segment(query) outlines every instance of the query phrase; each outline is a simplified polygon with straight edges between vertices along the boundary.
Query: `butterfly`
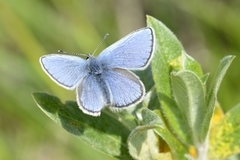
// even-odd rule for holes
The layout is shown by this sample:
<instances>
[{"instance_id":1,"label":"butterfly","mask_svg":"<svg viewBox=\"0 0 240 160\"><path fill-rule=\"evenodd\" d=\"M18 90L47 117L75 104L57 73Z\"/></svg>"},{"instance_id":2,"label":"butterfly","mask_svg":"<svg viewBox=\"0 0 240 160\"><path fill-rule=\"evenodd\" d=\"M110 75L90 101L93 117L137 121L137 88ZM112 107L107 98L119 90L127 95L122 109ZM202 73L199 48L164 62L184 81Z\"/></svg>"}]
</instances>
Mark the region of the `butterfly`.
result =
<instances>
[{"instance_id":1,"label":"butterfly","mask_svg":"<svg viewBox=\"0 0 240 160\"><path fill-rule=\"evenodd\" d=\"M80 109L86 114L94 116L100 116L102 110L105 106L109 106L113 110L119 110L126 107L138 104L142 101L145 94L145 88L139 77L129 70L143 70L149 65L154 53L155 40L154 31L151 27L147 27L135 31L122 38L102 51L98 57L96 57L89 55L87 59L83 59L78 56L73 55L55 54L51 54L40 57L40 63L42 68L51 79L59 85L66 89L71 90L76 89L77 103Z\"/></svg>"}]
</instances>

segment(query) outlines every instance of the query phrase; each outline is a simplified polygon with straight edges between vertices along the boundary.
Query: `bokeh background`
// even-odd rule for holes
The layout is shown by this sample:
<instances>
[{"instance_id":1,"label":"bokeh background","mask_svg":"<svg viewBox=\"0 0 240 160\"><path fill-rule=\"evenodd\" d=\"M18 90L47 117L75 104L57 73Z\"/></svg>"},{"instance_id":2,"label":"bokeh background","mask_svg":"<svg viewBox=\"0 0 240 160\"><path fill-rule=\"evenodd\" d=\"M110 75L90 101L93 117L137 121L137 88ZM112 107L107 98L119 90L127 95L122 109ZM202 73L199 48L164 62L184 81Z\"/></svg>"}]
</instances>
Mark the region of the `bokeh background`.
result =
<instances>
[{"instance_id":1,"label":"bokeh background","mask_svg":"<svg viewBox=\"0 0 240 160\"><path fill-rule=\"evenodd\" d=\"M39 57L43 55L56 52L60 49L70 52L87 53L92 53L100 42L106 33L110 34L97 51L96 56L104 48L134 30L146 26L146 14L153 16L161 21L174 32L183 45L188 54L200 62L205 73L211 72L211 79L220 59L229 54L232 54L237 56L227 74L220 89L219 100L225 112L235 105L240 102L239 96L240 92L240 4L240 0L204 0L198 1L150 0L49 0L0 0L0 159L5 160L51 160L56 159L60 160L91 159L110 159L109 157L92 149L83 143L50 120L36 105L33 100L31 93L35 91L44 91L60 97L62 101L69 100L75 100L75 93L61 88L51 81L41 69L39 62Z\"/></svg>"}]
</instances>

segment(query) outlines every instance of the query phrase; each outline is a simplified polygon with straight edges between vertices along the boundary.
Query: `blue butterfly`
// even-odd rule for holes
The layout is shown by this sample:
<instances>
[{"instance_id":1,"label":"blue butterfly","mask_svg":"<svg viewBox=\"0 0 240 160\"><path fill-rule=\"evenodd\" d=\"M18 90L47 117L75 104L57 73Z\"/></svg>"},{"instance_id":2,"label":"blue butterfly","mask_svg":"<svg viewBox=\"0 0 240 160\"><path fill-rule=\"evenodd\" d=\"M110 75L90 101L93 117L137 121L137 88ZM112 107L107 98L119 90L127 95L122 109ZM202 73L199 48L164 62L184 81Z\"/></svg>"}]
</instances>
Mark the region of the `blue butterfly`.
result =
<instances>
[{"instance_id":1,"label":"blue butterfly","mask_svg":"<svg viewBox=\"0 0 240 160\"><path fill-rule=\"evenodd\" d=\"M69 90L72 90L76 88L77 100L78 105L84 113L94 116L99 116L102 109L106 106L110 106L110 109L114 110L118 110L122 108L137 104L141 102L145 94L145 87L139 78L129 70L143 70L148 66L153 56L155 43L154 31L151 27L147 27L133 32L113 44L101 52L98 57L89 56L86 60L74 55L53 54L45 55L40 58L40 63L43 69L49 77L59 85Z\"/></svg>"}]
</instances>

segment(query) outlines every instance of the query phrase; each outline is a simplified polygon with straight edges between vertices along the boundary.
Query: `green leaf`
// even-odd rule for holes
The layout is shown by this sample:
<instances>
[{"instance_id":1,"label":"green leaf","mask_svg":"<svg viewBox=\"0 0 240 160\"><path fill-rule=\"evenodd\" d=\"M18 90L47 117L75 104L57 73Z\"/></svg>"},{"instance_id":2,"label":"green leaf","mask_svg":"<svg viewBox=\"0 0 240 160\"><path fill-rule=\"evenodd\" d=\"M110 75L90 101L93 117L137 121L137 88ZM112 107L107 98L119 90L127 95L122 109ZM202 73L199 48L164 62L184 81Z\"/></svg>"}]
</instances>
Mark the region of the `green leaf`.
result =
<instances>
[{"instance_id":1,"label":"green leaf","mask_svg":"<svg viewBox=\"0 0 240 160\"><path fill-rule=\"evenodd\" d=\"M172 74L172 88L174 97L177 103L185 117L192 131L193 137L195 144L196 145L204 141L204 140L201 139L201 127L199 127L203 125L203 118L206 113L207 109L206 103L205 100L205 88L202 82L196 74L190 71L185 70Z\"/></svg>"},{"instance_id":2,"label":"green leaf","mask_svg":"<svg viewBox=\"0 0 240 160\"><path fill-rule=\"evenodd\" d=\"M220 85L224 76L225 76L226 72L228 69L230 65L235 57L235 56L230 55L225 57L221 60L217 70L214 78L211 85L209 90L207 94L207 105L208 109L204 117L204 122L202 126L202 134L201 132L202 138L200 139L206 139L207 136L209 131L210 123L211 119L213 115L214 109L215 104L217 100L217 94L220 87Z\"/></svg>"},{"instance_id":3,"label":"green leaf","mask_svg":"<svg viewBox=\"0 0 240 160\"><path fill-rule=\"evenodd\" d=\"M145 108L147 108L151 110L159 109L160 107L160 106L156 92L156 91L155 87L151 87L153 88L147 92L142 103L142 106Z\"/></svg>"},{"instance_id":4,"label":"green leaf","mask_svg":"<svg viewBox=\"0 0 240 160\"><path fill-rule=\"evenodd\" d=\"M199 78L203 76L202 69L199 63L189 55L187 54L183 51L182 55L183 59L183 69L191 71L195 73Z\"/></svg>"},{"instance_id":5,"label":"green leaf","mask_svg":"<svg viewBox=\"0 0 240 160\"><path fill-rule=\"evenodd\" d=\"M207 74L203 75L201 79L204 85L205 85L209 77L210 73L205 73Z\"/></svg>"},{"instance_id":6,"label":"green leaf","mask_svg":"<svg viewBox=\"0 0 240 160\"><path fill-rule=\"evenodd\" d=\"M139 76L145 87L146 91L149 91L154 85L153 79L152 77L151 66L149 66L144 70L138 71L134 71L134 73L135 73Z\"/></svg>"},{"instance_id":7,"label":"green leaf","mask_svg":"<svg viewBox=\"0 0 240 160\"><path fill-rule=\"evenodd\" d=\"M209 156L212 159L222 159L234 154L240 153L240 115L239 117L240 109L240 104L239 104L233 108L227 112L227 113L220 123L212 128L211 127L210 136Z\"/></svg>"},{"instance_id":8,"label":"green leaf","mask_svg":"<svg viewBox=\"0 0 240 160\"><path fill-rule=\"evenodd\" d=\"M162 110L166 118L169 123L170 127L180 140L184 143L188 143L188 144L192 143L189 133L189 128L185 125L186 121L185 122L183 115L179 111L179 109L176 104L172 96L171 86L170 79L170 74L172 67L170 63L182 55L183 51L183 48L181 44L177 39L173 33L163 24L159 21L152 17L148 16L147 19L147 24L155 30L156 43L155 54L152 60L152 71L156 89L160 102Z\"/></svg>"},{"instance_id":9,"label":"green leaf","mask_svg":"<svg viewBox=\"0 0 240 160\"><path fill-rule=\"evenodd\" d=\"M182 54L178 57L172 61L171 62L170 64L173 69L173 70L177 71L182 70L188 70L194 72L198 77L202 77L203 75L201 67L199 63L189 55L186 54L185 51L182 51Z\"/></svg>"},{"instance_id":10,"label":"green leaf","mask_svg":"<svg viewBox=\"0 0 240 160\"><path fill-rule=\"evenodd\" d=\"M147 155L148 156L143 158L148 159L152 159L169 158L168 152L164 152L160 150L159 151L160 146L163 141L159 141L159 137L158 139L155 134L154 136L152 132L154 130L165 142L171 150L171 154L174 159L187 159L183 157L187 152L185 148L182 145L172 134L165 125L161 119L160 113L158 111L154 112L148 109L143 109L142 112L142 125L137 127L136 129L132 131L128 139L129 149L131 155L135 158L139 158L145 155Z\"/></svg>"},{"instance_id":11,"label":"green leaf","mask_svg":"<svg viewBox=\"0 0 240 160\"><path fill-rule=\"evenodd\" d=\"M158 124L162 127L158 127L153 130L168 144L168 145L171 151L171 156L172 154L173 159L179 159L183 160L186 159L185 156L188 152L189 154L188 147L190 146L187 146L187 147L182 144L181 143L169 130L165 124L163 123L163 119L164 119L161 114L159 110L155 110L154 112L149 110L146 110L143 112L143 119L148 119L144 117L152 117L152 121L148 120L150 124L154 122L157 124ZM150 115L152 116L149 116Z\"/></svg>"},{"instance_id":12,"label":"green leaf","mask_svg":"<svg viewBox=\"0 0 240 160\"><path fill-rule=\"evenodd\" d=\"M136 127L131 133L128 138L128 140L129 152L134 159L147 159L156 160L160 158L159 149L158 151L159 145L159 140L158 136L154 133L153 129L159 126L156 125L160 123L156 122L158 121L152 122L158 118L158 116L157 115L153 115L156 117L150 116L144 116L143 113L146 110L151 112L151 111L147 109L143 109L142 112L142 116L143 120L141 126Z\"/></svg>"},{"instance_id":13,"label":"green leaf","mask_svg":"<svg viewBox=\"0 0 240 160\"><path fill-rule=\"evenodd\" d=\"M69 101L64 104L60 102L59 98L45 93L36 92L32 94L35 100L35 101L40 109L55 122L66 130L74 135L78 138L92 147L113 157L121 159L133 159L129 155L127 145L127 138L130 133L131 129L127 128L129 127L125 125L119 121L124 121L118 114L103 112L100 117L95 117L89 116L83 113L79 108L75 102Z\"/></svg>"},{"instance_id":14,"label":"green leaf","mask_svg":"<svg viewBox=\"0 0 240 160\"><path fill-rule=\"evenodd\" d=\"M134 159L143 159L156 160L160 158L160 155L158 150L159 142L157 135L155 134L153 130L154 126L137 126L130 135L128 140L129 152Z\"/></svg>"}]
</instances>

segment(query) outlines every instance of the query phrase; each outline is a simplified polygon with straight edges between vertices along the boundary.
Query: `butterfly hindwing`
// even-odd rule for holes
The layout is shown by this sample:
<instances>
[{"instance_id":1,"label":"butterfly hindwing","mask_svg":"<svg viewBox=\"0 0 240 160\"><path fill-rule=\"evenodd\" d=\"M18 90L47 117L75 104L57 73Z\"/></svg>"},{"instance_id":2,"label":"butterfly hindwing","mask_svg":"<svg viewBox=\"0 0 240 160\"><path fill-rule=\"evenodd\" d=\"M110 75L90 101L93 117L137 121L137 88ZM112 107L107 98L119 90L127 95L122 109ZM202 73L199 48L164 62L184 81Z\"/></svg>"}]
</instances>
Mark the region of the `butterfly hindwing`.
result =
<instances>
[{"instance_id":1,"label":"butterfly hindwing","mask_svg":"<svg viewBox=\"0 0 240 160\"><path fill-rule=\"evenodd\" d=\"M77 103L84 113L89 114L95 116L99 116L100 114L100 112L107 103L108 99L108 97L105 97L110 95L106 94L105 93L106 87L105 87L99 82L98 77L97 77L94 75L89 75L85 77L81 83L77 88L76 93L77 91Z\"/></svg>"},{"instance_id":2,"label":"butterfly hindwing","mask_svg":"<svg viewBox=\"0 0 240 160\"><path fill-rule=\"evenodd\" d=\"M112 69L114 70L110 70L106 71L103 75L103 78L108 88L111 95L110 99L110 103L111 107L116 108L121 108L129 106L135 104L139 103L142 99L145 93L145 89L144 86L138 77L131 72L123 69Z\"/></svg>"}]
</instances>

